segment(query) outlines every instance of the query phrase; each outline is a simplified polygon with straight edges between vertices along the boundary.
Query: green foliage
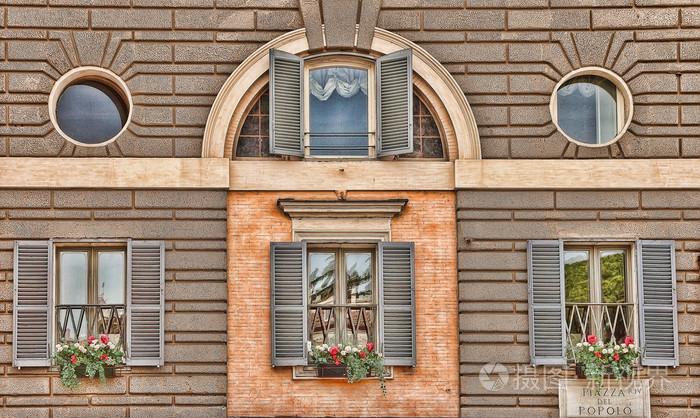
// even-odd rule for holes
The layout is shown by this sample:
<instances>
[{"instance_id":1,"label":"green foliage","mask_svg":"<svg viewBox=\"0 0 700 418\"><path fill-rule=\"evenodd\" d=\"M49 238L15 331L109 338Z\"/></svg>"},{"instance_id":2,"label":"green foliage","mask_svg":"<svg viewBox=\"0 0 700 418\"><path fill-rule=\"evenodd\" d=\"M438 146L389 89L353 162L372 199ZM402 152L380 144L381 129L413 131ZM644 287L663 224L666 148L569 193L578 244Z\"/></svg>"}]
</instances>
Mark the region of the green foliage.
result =
<instances>
[{"instance_id":1,"label":"green foliage","mask_svg":"<svg viewBox=\"0 0 700 418\"><path fill-rule=\"evenodd\" d=\"M60 379L63 385L72 391L81 386L81 383L77 375L76 369L82 366L85 368L85 373L91 380L97 375L103 384L106 384L105 370L105 366L119 366L124 360L124 352L107 339L107 336L103 334L100 338L107 342L106 344L90 335L88 341L80 343L67 342L64 340L60 343L56 345L56 349L52 357L55 363L60 368Z\"/></svg>"},{"instance_id":2,"label":"green foliage","mask_svg":"<svg viewBox=\"0 0 700 418\"><path fill-rule=\"evenodd\" d=\"M576 302L583 303L588 302L589 294L589 281L588 260L581 260L581 261L565 264L565 296L567 302Z\"/></svg>"},{"instance_id":3,"label":"green foliage","mask_svg":"<svg viewBox=\"0 0 700 418\"><path fill-rule=\"evenodd\" d=\"M369 376L373 370L379 380L382 393L386 396L386 378L384 372L384 362L382 354L374 350L374 345L369 341L366 346L347 344L343 343L336 346L325 344L311 348L309 345L309 350L312 360L317 364L334 364L339 365L344 364L346 368L347 379L349 383L359 382Z\"/></svg>"}]
</instances>

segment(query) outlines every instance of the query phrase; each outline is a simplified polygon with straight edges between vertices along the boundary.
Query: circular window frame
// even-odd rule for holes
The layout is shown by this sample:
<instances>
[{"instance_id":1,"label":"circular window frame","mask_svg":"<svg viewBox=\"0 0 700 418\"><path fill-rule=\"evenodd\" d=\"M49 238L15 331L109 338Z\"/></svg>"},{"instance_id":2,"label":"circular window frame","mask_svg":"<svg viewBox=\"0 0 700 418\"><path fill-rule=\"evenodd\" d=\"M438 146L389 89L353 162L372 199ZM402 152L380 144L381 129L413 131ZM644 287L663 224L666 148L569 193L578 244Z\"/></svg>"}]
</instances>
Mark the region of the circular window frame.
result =
<instances>
[{"instance_id":1,"label":"circular window frame","mask_svg":"<svg viewBox=\"0 0 700 418\"><path fill-rule=\"evenodd\" d=\"M64 139L77 146L86 147L103 147L113 142L120 136L121 136L130 124L133 112L133 103L130 91L124 81L112 71L100 67L88 66L73 69L63 75L55 82L53 87L49 96L49 113L50 119L55 129ZM114 90L120 97L128 107L127 118L121 130L111 138L105 141L94 144L89 144L83 143L72 138L63 131L59 126L56 113L59 99L62 94L68 87L82 81L95 81L105 84Z\"/></svg>"},{"instance_id":2,"label":"circular window frame","mask_svg":"<svg viewBox=\"0 0 700 418\"><path fill-rule=\"evenodd\" d=\"M609 146L615 144L627 131L631 123L634 109L632 93L627 84L619 75L607 69L598 67L584 67L573 71L564 76L555 86L550 98L550 113L552 121L559 132L571 142L579 146L591 148L600 148ZM595 144L585 143L575 139L565 133L558 123L556 107L558 90L568 81L574 78L588 75L592 75L601 77L606 79L613 83L617 89L618 93L618 97L622 96L624 107L624 123L614 138L606 143L600 144Z\"/></svg>"}]
</instances>

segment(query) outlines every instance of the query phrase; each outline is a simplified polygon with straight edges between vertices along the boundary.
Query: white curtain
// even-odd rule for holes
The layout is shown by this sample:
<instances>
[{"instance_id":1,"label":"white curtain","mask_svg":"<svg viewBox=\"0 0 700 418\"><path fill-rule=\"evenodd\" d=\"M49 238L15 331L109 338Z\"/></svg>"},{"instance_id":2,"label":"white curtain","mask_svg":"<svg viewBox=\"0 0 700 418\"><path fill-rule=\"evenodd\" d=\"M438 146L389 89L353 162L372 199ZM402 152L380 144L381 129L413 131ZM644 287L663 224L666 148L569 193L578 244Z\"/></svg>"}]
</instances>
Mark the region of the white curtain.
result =
<instances>
[{"instance_id":1,"label":"white curtain","mask_svg":"<svg viewBox=\"0 0 700 418\"><path fill-rule=\"evenodd\" d=\"M367 95L367 71L359 69L338 67L329 67L310 71L310 93L321 101L326 101L332 95L334 91L344 98L349 98L361 91L363 94Z\"/></svg>"},{"instance_id":2,"label":"white curtain","mask_svg":"<svg viewBox=\"0 0 700 418\"><path fill-rule=\"evenodd\" d=\"M563 96L567 96L573 93L578 90L583 97L589 97L595 94L598 84L594 81L586 81L584 82L577 82L566 85L562 87L558 91L558 95Z\"/></svg>"}]
</instances>

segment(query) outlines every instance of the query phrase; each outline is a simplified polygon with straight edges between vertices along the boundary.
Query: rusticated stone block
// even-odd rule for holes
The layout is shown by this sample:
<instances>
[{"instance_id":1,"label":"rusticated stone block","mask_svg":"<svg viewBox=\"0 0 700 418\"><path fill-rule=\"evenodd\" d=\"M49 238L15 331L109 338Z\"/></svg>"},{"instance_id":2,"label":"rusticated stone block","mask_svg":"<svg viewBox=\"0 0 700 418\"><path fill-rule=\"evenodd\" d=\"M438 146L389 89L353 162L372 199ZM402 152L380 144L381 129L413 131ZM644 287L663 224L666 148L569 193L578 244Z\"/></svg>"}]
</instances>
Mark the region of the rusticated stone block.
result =
<instances>
[{"instance_id":1,"label":"rusticated stone block","mask_svg":"<svg viewBox=\"0 0 700 418\"><path fill-rule=\"evenodd\" d=\"M7 23L8 27L27 27L50 28L87 28L88 24L88 10L84 9L60 9L38 8L9 8L7 15Z\"/></svg>"},{"instance_id":2,"label":"rusticated stone block","mask_svg":"<svg viewBox=\"0 0 700 418\"><path fill-rule=\"evenodd\" d=\"M127 29L170 29L172 26L172 13L168 10L157 10L135 9L130 10L108 9L94 9L91 15L91 24L93 28L109 28L122 30Z\"/></svg>"},{"instance_id":3,"label":"rusticated stone block","mask_svg":"<svg viewBox=\"0 0 700 418\"><path fill-rule=\"evenodd\" d=\"M0 395L49 395L49 377L34 377L22 376L12 377L4 376L0 381Z\"/></svg>"},{"instance_id":4,"label":"rusticated stone block","mask_svg":"<svg viewBox=\"0 0 700 418\"><path fill-rule=\"evenodd\" d=\"M132 376L130 379L130 393L158 394L162 393L169 394L226 394L226 376Z\"/></svg>"}]
</instances>

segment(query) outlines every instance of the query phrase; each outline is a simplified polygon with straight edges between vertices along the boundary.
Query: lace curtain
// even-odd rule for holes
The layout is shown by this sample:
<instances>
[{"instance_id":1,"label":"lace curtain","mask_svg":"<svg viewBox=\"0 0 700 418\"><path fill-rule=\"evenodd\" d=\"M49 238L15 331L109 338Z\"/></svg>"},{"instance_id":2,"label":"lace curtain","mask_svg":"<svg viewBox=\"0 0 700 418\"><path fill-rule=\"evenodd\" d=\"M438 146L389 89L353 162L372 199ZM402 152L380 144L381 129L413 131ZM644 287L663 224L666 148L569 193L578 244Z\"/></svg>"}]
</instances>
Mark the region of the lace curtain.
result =
<instances>
[{"instance_id":1,"label":"lace curtain","mask_svg":"<svg viewBox=\"0 0 700 418\"><path fill-rule=\"evenodd\" d=\"M309 88L312 95L321 101L326 101L332 95L334 91L344 98L349 98L361 92L367 96L367 71L361 69L337 67L329 67L310 71L310 75Z\"/></svg>"},{"instance_id":2,"label":"lace curtain","mask_svg":"<svg viewBox=\"0 0 700 418\"><path fill-rule=\"evenodd\" d=\"M563 96L567 96L573 93L578 90L581 95L585 97L590 97L595 93L597 88L602 86L602 84L607 80L585 79L582 80L577 78L574 82L568 83L561 87L558 91L558 95Z\"/></svg>"}]
</instances>

